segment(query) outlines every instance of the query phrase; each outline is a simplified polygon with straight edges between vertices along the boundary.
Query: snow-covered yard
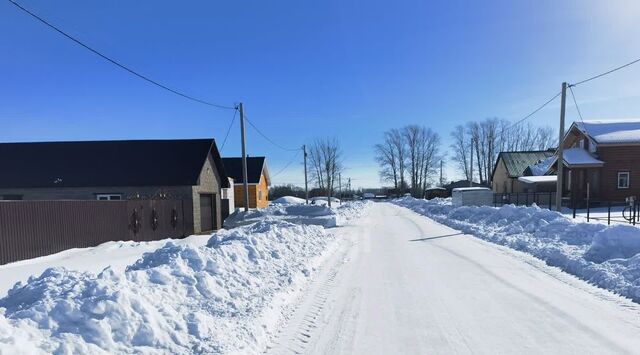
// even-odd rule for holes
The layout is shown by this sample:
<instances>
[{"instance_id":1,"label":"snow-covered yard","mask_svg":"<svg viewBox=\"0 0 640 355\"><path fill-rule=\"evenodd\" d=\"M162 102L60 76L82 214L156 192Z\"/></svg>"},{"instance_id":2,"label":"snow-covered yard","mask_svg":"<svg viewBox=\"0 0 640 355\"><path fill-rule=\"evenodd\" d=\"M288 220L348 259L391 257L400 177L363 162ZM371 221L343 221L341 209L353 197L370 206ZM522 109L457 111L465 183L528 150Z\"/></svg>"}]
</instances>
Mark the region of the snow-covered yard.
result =
<instances>
[{"instance_id":1,"label":"snow-covered yard","mask_svg":"<svg viewBox=\"0 0 640 355\"><path fill-rule=\"evenodd\" d=\"M219 231L209 237L195 236L186 239L145 243L115 242L84 250L71 250L55 255L7 265L0 267L0 276L12 275L0 287L16 280L23 280L27 274L40 275L15 285L0 302L0 353L129 353L134 352L157 353L253 353L263 351L270 333L281 319L283 307L295 297L313 273L315 267L332 248L334 237L332 232L316 225L295 224L280 218L263 215L256 223L230 230ZM322 213L344 223L359 216L366 208L364 203L352 203Z\"/></svg>"},{"instance_id":2,"label":"snow-covered yard","mask_svg":"<svg viewBox=\"0 0 640 355\"><path fill-rule=\"evenodd\" d=\"M507 205L497 208L486 206L473 206L453 207L448 199L421 200L412 198L404 198L394 201L397 205L409 208L438 222L488 241L528 253L546 262L595 285L640 302L640 229L629 225L615 225L610 226L600 223L586 223L574 220L563 214L534 206L530 207Z\"/></svg>"}]
</instances>

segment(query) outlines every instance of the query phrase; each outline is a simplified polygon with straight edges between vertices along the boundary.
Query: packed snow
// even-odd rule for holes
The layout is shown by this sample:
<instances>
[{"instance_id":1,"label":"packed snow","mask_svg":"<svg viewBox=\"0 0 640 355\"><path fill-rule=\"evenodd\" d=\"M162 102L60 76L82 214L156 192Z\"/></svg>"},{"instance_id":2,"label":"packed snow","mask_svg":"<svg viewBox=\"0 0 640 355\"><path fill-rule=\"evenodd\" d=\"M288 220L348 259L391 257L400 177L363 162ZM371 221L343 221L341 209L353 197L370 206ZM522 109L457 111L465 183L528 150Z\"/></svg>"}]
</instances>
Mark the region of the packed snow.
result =
<instances>
[{"instance_id":1,"label":"packed snow","mask_svg":"<svg viewBox=\"0 0 640 355\"><path fill-rule=\"evenodd\" d=\"M256 353L264 351L269 338L283 317L282 310L300 291L333 243L334 235L320 226L296 224L266 216L261 220L248 226L215 232L204 245L199 241L192 244L171 241L156 250L145 253L140 259L123 268L109 266L97 273L57 267L46 269L41 275L15 285L0 302L0 353L15 354L30 353ZM366 210L363 203L332 210L340 221L350 221Z\"/></svg>"},{"instance_id":2,"label":"packed snow","mask_svg":"<svg viewBox=\"0 0 640 355\"><path fill-rule=\"evenodd\" d=\"M507 205L497 208L486 206L473 206L453 207L449 199L422 200L411 198L404 198L393 201L398 205L409 208L436 221L480 238L521 251L528 253L546 262L595 285L631 299L640 303L640 229L627 225L608 226L598 223L577 223L556 212L534 206L530 207Z\"/></svg>"},{"instance_id":3,"label":"packed snow","mask_svg":"<svg viewBox=\"0 0 640 355\"><path fill-rule=\"evenodd\" d=\"M274 204L292 205L295 204L304 204L306 203L305 199L300 198L292 196L283 196L272 201L271 203Z\"/></svg>"}]
</instances>

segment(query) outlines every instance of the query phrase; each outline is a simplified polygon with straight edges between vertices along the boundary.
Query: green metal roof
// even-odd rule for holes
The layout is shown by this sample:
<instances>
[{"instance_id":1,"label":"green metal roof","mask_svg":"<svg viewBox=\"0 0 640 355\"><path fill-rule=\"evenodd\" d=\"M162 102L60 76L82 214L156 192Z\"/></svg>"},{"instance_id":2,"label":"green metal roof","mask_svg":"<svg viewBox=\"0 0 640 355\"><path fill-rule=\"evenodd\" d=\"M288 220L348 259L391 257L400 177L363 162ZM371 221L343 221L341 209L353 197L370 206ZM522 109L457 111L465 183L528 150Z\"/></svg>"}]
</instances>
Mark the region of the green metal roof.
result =
<instances>
[{"instance_id":1,"label":"green metal roof","mask_svg":"<svg viewBox=\"0 0 640 355\"><path fill-rule=\"evenodd\" d=\"M509 176L514 178L522 176L526 168L542 160L554 155L553 151L546 150L544 151L532 151L510 152L501 152L498 158L498 162L502 158Z\"/></svg>"}]
</instances>

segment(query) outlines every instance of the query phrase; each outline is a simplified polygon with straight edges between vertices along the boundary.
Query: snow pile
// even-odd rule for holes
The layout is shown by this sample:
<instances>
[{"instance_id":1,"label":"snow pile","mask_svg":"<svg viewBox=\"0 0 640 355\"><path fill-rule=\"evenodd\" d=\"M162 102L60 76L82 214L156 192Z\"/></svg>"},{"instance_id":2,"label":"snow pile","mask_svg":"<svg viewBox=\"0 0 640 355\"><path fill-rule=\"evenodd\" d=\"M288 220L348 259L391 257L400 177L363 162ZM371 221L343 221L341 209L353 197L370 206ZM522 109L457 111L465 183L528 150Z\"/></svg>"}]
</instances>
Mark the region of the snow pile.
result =
<instances>
[{"instance_id":1,"label":"snow pile","mask_svg":"<svg viewBox=\"0 0 640 355\"><path fill-rule=\"evenodd\" d=\"M61 268L49 268L41 276L32 278L25 284L18 283L0 302L0 353L201 353L255 353L265 350L269 330L274 329L281 316L281 306L299 290L301 284L309 276L331 237L319 226L296 225L283 221L263 221L249 226L213 234L206 246L168 243L163 247L149 253L122 271L107 268L98 274L77 272Z\"/></svg>"},{"instance_id":2,"label":"snow pile","mask_svg":"<svg viewBox=\"0 0 640 355\"><path fill-rule=\"evenodd\" d=\"M530 207L507 205L497 208L486 206L473 206L453 207L449 199L422 200L411 198L404 198L393 201L398 205L409 208L438 222L489 241L531 254L545 261L548 265L555 266L593 284L640 302L640 229L627 225L608 226L596 223L577 223L556 212L534 206Z\"/></svg>"},{"instance_id":3,"label":"snow pile","mask_svg":"<svg viewBox=\"0 0 640 355\"><path fill-rule=\"evenodd\" d=\"M292 196L283 196L272 201L272 204L280 204L289 205L300 204L304 204L306 203L305 199L300 198Z\"/></svg>"},{"instance_id":4,"label":"snow pile","mask_svg":"<svg viewBox=\"0 0 640 355\"><path fill-rule=\"evenodd\" d=\"M240 226L247 225L264 220L282 220L297 224L316 225L320 225L326 228L336 227L340 223L356 218L360 215L367 204L359 201L340 204L336 203L330 209L326 204L326 199L324 199L325 204L319 205L286 205L282 204L272 205L266 208L250 210L247 213L242 210L238 210L228 217L224 222L225 228L232 228Z\"/></svg>"}]
</instances>

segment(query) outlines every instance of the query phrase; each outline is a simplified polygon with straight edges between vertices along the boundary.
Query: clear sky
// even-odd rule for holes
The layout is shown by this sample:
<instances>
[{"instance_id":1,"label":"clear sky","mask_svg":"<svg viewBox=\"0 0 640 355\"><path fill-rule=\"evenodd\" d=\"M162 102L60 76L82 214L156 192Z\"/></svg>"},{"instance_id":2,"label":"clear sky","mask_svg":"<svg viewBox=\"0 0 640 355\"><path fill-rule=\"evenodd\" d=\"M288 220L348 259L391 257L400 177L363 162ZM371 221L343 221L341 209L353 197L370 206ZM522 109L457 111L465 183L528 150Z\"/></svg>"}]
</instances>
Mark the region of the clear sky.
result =
<instances>
[{"instance_id":1,"label":"clear sky","mask_svg":"<svg viewBox=\"0 0 640 355\"><path fill-rule=\"evenodd\" d=\"M640 57L640 3L636 1L557 0L501 1L348 1L65 1L21 0L22 4L83 41L148 76L194 96L227 105L243 100L248 117L265 133L282 146L297 147L318 137L337 137L343 145L346 169L344 177L352 177L354 186L379 186L372 148L385 130L411 123L427 125L442 135L446 151L451 127L469 120L497 117L515 121L558 92L562 81L574 82ZM6 0L0 3L0 142L21 141L215 137L221 143L234 113L196 104L147 84L73 43L18 10ZM640 117L640 64L575 89L585 118ZM249 155L267 155L272 175L281 170L296 154L278 149L247 127ZM275 183L303 183L300 154L291 166L273 179ZM536 124L557 124L559 113L557 101L530 120ZM222 155L240 155L237 120ZM567 123L577 118L574 109L569 104ZM446 175L456 177L450 163Z\"/></svg>"}]
</instances>

